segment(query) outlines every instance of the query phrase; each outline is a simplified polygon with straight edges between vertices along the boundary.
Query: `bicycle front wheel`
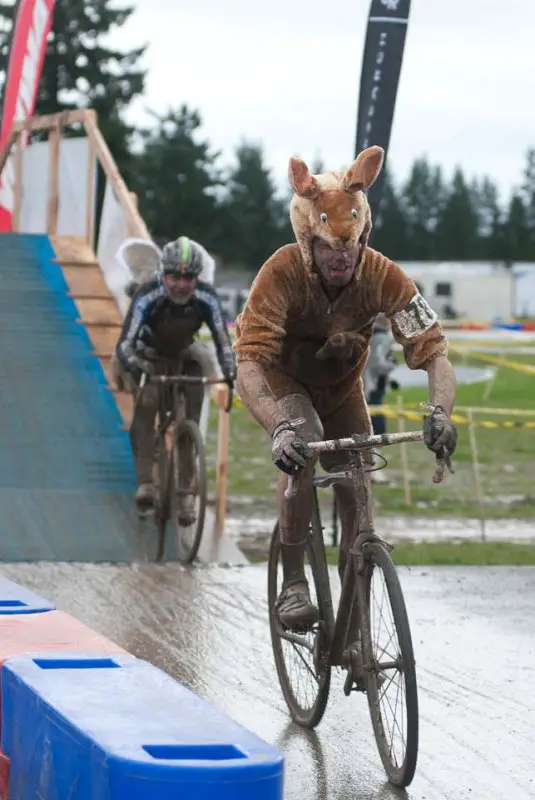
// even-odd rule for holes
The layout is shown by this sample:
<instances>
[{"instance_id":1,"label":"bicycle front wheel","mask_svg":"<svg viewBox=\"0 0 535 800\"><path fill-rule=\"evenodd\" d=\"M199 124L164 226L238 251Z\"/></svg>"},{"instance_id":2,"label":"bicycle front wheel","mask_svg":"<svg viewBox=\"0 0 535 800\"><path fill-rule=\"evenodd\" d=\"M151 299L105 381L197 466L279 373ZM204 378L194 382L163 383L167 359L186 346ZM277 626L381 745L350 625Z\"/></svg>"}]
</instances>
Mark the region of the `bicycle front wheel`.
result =
<instances>
[{"instance_id":1,"label":"bicycle front wheel","mask_svg":"<svg viewBox=\"0 0 535 800\"><path fill-rule=\"evenodd\" d=\"M171 488L171 518L175 539L178 558L184 563L191 563L196 559L201 542L204 526L206 509L207 493L206 467L204 442L197 424L191 420L182 420L177 424L173 440Z\"/></svg>"},{"instance_id":2,"label":"bicycle front wheel","mask_svg":"<svg viewBox=\"0 0 535 800\"><path fill-rule=\"evenodd\" d=\"M329 661L329 645L325 622L326 618L324 596L310 536L307 540L305 571L311 594L311 599L315 601L320 613L319 623L306 633L293 633L284 629L278 617L276 603L282 584L283 575L281 557L281 548L279 526L277 522L272 536L268 564L268 601L270 628L274 658L281 689L293 720L306 728L314 728L321 720L324 714L330 691L331 669Z\"/></svg>"},{"instance_id":3,"label":"bicycle front wheel","mask_svg":"<svg viewBox=\"0 0 535 800\"><path fill-rule=\"evenodd\" d=\"M156 491L156 503L154 511L154 521L156 529L156 551L154 560L158 562L162 560L164 551L166 526L169 515L169 488L170 480L169 463L170 459L166 446L165 435L158 435L155 444L153 470L153 479Z\"/></svg>"},{"instance_id":4,"label":"bicycle front wheel","mask_svg":"<svg viewBox=\"0 0 535 800\"><path fill-rule=\"evenodd\" d=\"M364 652L364 667L367 673L367 695L373 729L380 756L390 781L398 787L406 787L412 782L415 772L418 752L419 728L418 695L414 654L408 616L401 586L395 566L389 554L381 544L374 542L365 545L365 570L362 577L364 602L361 606L361 618Z\"/></svg>"}]
</instances>

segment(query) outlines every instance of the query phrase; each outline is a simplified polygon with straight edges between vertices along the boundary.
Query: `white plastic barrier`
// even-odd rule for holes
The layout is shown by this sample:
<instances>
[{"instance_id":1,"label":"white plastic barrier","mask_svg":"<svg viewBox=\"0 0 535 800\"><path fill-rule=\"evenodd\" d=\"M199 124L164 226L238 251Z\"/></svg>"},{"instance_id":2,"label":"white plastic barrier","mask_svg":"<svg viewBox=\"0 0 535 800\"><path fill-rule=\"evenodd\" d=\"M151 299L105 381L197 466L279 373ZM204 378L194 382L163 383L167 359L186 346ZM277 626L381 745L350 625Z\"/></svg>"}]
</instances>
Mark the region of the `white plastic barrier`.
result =
<instances>
[{"instance_id":1,"label":"white plastic barrier","mask_svg":"<svg viewBox=\"0 0 535 800\"><path fill-rule=\"evenodd\" d=\"M96 250L97 258L107 285L110 291L115 298L122 315L126 316L130 301L125 292L125 288L131 279L125 264L117 259L116 255L120 247L129 236L129 231L126 216L113 191L111 184L107 181L100 223L99 237Z\"/></svg>"},{"instance_id":2,"label":"white plastic barrier","mask_svg":"<svg viewBox=\"0 0 535 800\"><path fill-rule=\"evenodd\" d=\"M88 213L87 201L90 176L89 161L91 154L88 137L61 140L59 151L58 196L58 212L57 235L79 236L85 237L87 233ZM44 234L48 232L48 207L51 155L49 141L32 143L22 151L22 184L20 214L18 230L28 233ZM93 186L96 179L96 164L92 176ZM95 217L91 212L90 219Z\"/></svg>"}]
</instances>

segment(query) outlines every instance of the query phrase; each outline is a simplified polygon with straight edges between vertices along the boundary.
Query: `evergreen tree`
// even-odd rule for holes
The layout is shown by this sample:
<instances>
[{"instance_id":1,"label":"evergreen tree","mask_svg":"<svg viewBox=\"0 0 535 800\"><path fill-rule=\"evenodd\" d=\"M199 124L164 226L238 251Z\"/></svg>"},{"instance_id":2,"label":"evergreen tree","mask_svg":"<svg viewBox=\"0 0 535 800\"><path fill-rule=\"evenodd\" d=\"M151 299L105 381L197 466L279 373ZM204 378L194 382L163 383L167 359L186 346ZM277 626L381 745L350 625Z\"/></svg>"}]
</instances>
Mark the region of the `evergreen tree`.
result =
<instances>
[{"instance_id":1,"label":"evergreen tree","mask_svg":"<svg viewBox=\"0 0 535 800\"><path fill-rule=\"evenodd\" d=\"M381 201L377 220L373 220L374 226L370 240L370 245L384 253L394 261L411 259L411 244L407 218L403 204L400 199L388 168L385 168L385 177Z\"/></svg>"},{"instance_id":2,"label":"evergreen tree","mask_svg":"<svg viewBox=\"0 0 535 800\"><path fill-rule=\"evenodd\" d=\"M133 130L122 120L122 113L134 98L144 91L145 73L138 64L145 51L145 46L124 53L107 47L103 41L113 30L124 25L134 11L133 7L114 7L111 0L56 0L51 30L48 39L36 106L36 114L46 114L83 107L91 107L97 111L101 130L124 178L128 183L130 159L129 144ZM0 3L0 21L9 23L8 29L0 30L0 69L5 75L9 50L13 17L16 5Z\"/></svg>"},{"instance_id":3,"label":"evergreen tree","mask_svg":"<svg viewBox=\"0 0 535 800\"><path fill-rule=\"evenodd\" d=\"M216 164L219 154L211 152L209 142L197 140L196 135L201 125L201 119L198 112L182 105L178 110L171 109L163 116L152 114L156 124L151 128L142 130L143 151L136 159L136 167L132 186L137 193L140 211L153 236L169 239L182 235L191 236L211 251L217 248L220 231L216 196L221 180Z\"/></svg>"},{"instance_id":4,"label":"evergreen tree","mask_svg":"<svg viewBox=\"0 0 535 800\"><path fill-rule=\"evenodd\" d=\"M437 258L437 243L435 234L439 216L444 205L445 193L441 171L439 167L432 168L425 157L415 160L406 183L403 189L403 203L406 209L408 236L410 240L410 257L415 260L432 260Z\"/></svg>"},{"instance_id":5,"label":"evergreen tree","mask_svg":"<svg viewBox=\"0 0 535 800\"><path fill-rule=\"evenodd\" d=\"M478 257L484 260L495 260L503 258L503 226L502 213L499 204L497 187L488 177L484 177L481 181L477 180L473 182L472 191L472 201L478 216Z\"/></svg>"},{"instance_id":6,"label":"evergreen tree","mask_svg":"<svg viewBox=\"0 0 535 800\"><path fill-rule=\"evenodd\" d=\"M511 198L506 219L504 234L504 251L503 256L505 261L509 265L516 261L534 260L530 252L530 231L528 221L528 215L522 198L519 194L515 193Z\"/></svg>"},{"instance_id":7,"label":"evergreen tree","mask_svg":"<svg viewBox=\"0 0 535 800\"><path fill-rule=\"evenodd\" d=\"M221 251L225 259L241 265L254 272L258 271L264 262L281 244L281 225L284 215L281 203L276 196L275 186L269 170L265 165L262 147L244 141L236 150L236 164L229 174L227 182L227 193L222 205L228 225L228 238Z\"/></svg>"},{"instance_id":8,"label":"evergreen tree","mask_svg":"<svg viewBox=\"0 0 535 800\"><path fill-rule=\"evenodd\" d=\"M454 173L452 184L447 193L443 208L440 210L437 222L436 234L437 253L439 260L472 260L478 257L478 230L479 220L472 193L465 179L461 169L457 168Z\"/></svg>"},{"instance_id":9,"label":"evergreen tree","mask_svg":"<svg viewBox=\"0 0 535 800\"><path fill-rule=\"evenodd\" d=\"M526 159L526 166L524 172L524 179L520 196L523 202L525 212L527 233L526 250L525 255L528 260L535 260L535 148L529 148Z\"/></svg>"}]
</instances>

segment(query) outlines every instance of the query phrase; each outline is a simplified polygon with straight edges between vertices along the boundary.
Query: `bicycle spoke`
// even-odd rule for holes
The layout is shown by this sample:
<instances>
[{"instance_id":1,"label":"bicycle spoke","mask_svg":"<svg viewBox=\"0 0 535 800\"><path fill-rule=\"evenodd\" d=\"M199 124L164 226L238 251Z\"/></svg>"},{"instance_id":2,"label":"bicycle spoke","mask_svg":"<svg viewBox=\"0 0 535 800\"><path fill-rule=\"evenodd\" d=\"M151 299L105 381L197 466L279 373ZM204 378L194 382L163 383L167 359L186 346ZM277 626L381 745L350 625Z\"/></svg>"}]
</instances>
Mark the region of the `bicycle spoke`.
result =
<instances>
[{"instance_id":1,"label":"bicycle spoke","mask_svg":"<svg viewBox=\"0 0 535 800\"><path fill-rule=\"evenodd\" d=\"M304 636L288 632L281 629L279 634L280 638L292 643L295 645L298 645L305 648L311 652L313 652L314 648L313 644L309 643Z\"/></svg>"},{"instance_id":2,"label":"bicycle spoke","mask_svg":"<svg viewBox=\"0 0 535 800\"><path fill-rule=\"evenodd\" d=\"M280 622L276 608L276 602L282 589L283 577L278 529L276 528L270 551L268 592L270 613L270 625L275 662L283 693L293 718L297 722L308 727L314 727L323 715L328 697L330 685L330 668L328 664L317 664L316 657L318 636L321 636L321 625L315 625L309 630L301 632L285 629ZM308 549L304 572L309 586L312 601L320 608L315 570L308 561Z\"/></svg>"}]
</instances>

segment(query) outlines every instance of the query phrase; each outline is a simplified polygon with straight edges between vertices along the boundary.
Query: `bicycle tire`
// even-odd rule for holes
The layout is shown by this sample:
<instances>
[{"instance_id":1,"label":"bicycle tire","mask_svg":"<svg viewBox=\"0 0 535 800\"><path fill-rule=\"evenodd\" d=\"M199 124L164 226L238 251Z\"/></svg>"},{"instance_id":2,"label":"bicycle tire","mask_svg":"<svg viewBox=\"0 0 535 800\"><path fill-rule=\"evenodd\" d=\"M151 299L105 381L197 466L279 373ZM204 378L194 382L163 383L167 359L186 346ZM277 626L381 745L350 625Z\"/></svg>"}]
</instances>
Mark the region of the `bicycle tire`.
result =
<instances>
[{"instance_id":1,"label":"bicycle tire","mask_svg":"<svg viewBox=\"0 0 535 800\"><path fill-rule=\"evenodd\" d=\"M280 553L280 538L279 525L277 521L271 538L268 563L268 604L270 629L274 659L280 686L291 716L294 721L305 728L311 729L317 726L324 715L330 692L331 674L331 667L328 660L328 652L322 662L317 695L311 709L304 709L299 703L292 688L285 662L280 637L278 632L280 627L275 607L277 596L277 569ZM307 554L313 575L320 614L320 625L324 619L323 610L325 606L321 587L321 583L318 579L315 557L310 536L307 540ZM319 626L316 636L321 635Z\"/></svg>"},{"instance_id":2,"label":"bicycle tire","mask_svg":"<svg viewBox=\"0 0 535 800\"><path fill-rule=\"evenodd\" d=\"M363 593L366 601L361 611L361 622L364 642L371 643L370 606L370 588L373 569L369 566L379 567L383 573L400 650L405 687L405 702L407 721L407 734L406 749L403 761L399 767L390 758L390 749L386 740L382 715L380 709L377 676L373 671L368 672L367 696L372 725L381 760L391 783L400 788L405 788L412 782L417 764L419 740L419 722L418 695L415 662L409 619L401 586L395 565L386 549L379 542L365 544L366 568L360 580L364 580ZM373 653L364 653L364 661L368 663L373 660Z\"/></svg>"},{"instance_id":3,"label":"bicycle tire","mask_svg":"<svg viewBox=\"0 0 535 800\"><path fill-rule=\"evenodd\" d=\"M185 564L191 564L196 559L201 542L203 534L207 500L207 486L206 463L204 443L199 427L193 420L183 419L176 426L173 438L173 447L170 466L171 512L171 519L175 538L177 554L180 561ZM187 546L183 533L185 529L189 530L193 526L181 526L178 519L178 495L180 488L176 486L176 479L180 472L174 468L175 462L178 466L178 456L179 442L183 437L189 438L195 450L198 461L198 490L195 494L200 500L199 509L195 523L195 527L191 546Z\"/></svg>"}]
</instances>

